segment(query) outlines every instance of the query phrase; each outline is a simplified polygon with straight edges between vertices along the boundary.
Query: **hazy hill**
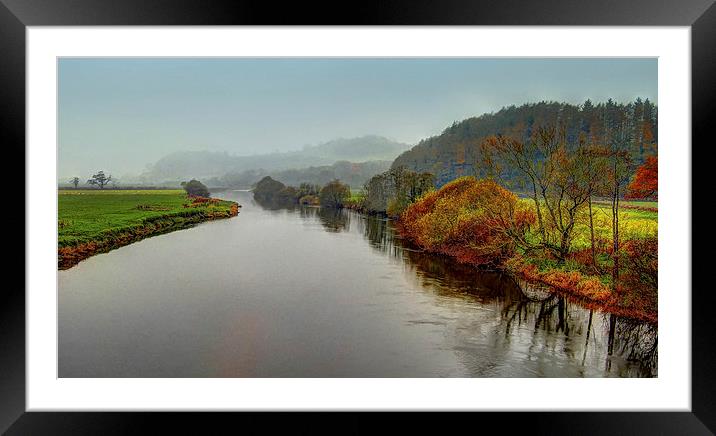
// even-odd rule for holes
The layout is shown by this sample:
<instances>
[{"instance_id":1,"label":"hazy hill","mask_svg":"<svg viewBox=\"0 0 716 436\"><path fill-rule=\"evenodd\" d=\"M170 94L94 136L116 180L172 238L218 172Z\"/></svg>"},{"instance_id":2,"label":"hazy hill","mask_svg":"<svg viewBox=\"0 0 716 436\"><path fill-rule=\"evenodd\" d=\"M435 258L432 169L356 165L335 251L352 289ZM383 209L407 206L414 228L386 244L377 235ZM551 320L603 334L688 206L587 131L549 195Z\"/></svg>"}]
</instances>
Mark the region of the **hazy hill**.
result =
<instances>
[{"instance_id":1,"label":"hazy hill","mask_svg":"<svg viewBox=\"0 0 716 436\"><path fill-rule=\"evenodd\" d=\"M391 166L392 160L381 160L356 163L347 161L338 161L331 165L313 166L307 168L269 171L263 170L251 170L235 173L229 173L221 177L207 179L207 185L215 187L249 188L262 178L268 176L289 186L297 186L303 183L317 184L322 186L335 179L339 179L354 188L359 188L373 176L388 170Z\"/></svg>"},{"instance_id":2,"label":"hazy hill","mask_svg":"<svg viewBox=\"0 0 716 436\"><path fill-rule=\"evenodd\" d=\"M333 140L316 146L308 146L298 151L247 156L236 156L223 152L195 151L176 152L166 156L159 160L140 176L140 181L151 183L186 180L190 178L207 179L252 170L265 172L325 165L331 165L338 161L358 162L392 160L399 154L407 149L409 145L396 142L380 136L370 135L357 138Z\"/></svg>"},{"instance_id":3,"label":"hazy hill","mask_svg":"<svg viewBox=\"0 0 716 436\"><path fill-rule=\"evenodd\" d=\"M648 154L654 153L657 135L657 108L652 102L638 100L627 104L618 104L611 101L595 105L588 101L579 106L564 103L544 102L506 107L495 113L486 114L456 122L438 135L423 140L411 149L403 153L394 161L393 166L404 166L412 170L432 172L436 177L436 184L440 185L463 175L480 175L480 145L487 136L501 134L527 140L533 129L541 125L553 124L558 121L566 123L568 144L576 144L581 133L590 138L602 138L606 129L614 130L622 126L625 132L623 142L637 164L643 161Z\"/></svg>"}]
</instances>

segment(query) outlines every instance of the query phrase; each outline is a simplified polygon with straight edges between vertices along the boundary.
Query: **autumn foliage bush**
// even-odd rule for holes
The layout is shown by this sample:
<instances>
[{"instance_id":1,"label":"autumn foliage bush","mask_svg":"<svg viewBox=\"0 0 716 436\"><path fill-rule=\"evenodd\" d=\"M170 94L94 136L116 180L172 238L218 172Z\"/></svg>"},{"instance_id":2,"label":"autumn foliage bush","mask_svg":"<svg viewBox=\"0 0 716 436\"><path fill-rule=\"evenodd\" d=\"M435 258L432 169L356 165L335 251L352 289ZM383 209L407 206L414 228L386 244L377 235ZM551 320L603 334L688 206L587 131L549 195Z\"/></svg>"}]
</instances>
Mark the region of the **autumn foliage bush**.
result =
<instances>
[{"instance_id":1,"label":"autumn foliage bush","mask_svg":"<svg viewBox=\"0 0 716 436\"><path fill-rule=\"evenodd\" d=\"M503 262L515 253L518 242L536 219L532 210L523 206L515 195L489 179L478 180L473 177L463 177L445 185L440 190L429 192L407 208L400 217L399 224L403 236L425 250L444 254L455 257L460 262L480 265L501 266Z\"/></svg>"},{"instance_id":2,"label":"autumn foliage bush","mask_svg":"<svg viewBox=\"0 0 716 436\"><path fill-rule=\"evenodd\" d=\"M657 198L658 188L658 160L657 156L649 156L646 160L637 170L633 179L627 188L627 193L626 198Z\"/></svg>"}]
</instances>

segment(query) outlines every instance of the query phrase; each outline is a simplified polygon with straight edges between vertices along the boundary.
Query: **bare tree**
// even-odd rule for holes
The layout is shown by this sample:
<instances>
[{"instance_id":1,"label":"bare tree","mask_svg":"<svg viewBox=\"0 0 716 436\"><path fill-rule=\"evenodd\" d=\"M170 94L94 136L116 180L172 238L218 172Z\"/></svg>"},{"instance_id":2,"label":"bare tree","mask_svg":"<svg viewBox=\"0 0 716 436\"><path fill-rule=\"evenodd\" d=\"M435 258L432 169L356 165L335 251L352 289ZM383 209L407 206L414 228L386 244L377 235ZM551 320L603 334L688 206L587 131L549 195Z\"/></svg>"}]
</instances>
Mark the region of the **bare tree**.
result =
<instances>
[{"instance_id":1,"label":"bare tree","mask_svg":"<svg viewBox=\"0 0 716 436\"><path fill-rule=\"evenodd\" d=\"M584 163L582 154L578 150L570 150L567 146L564 126L553 125L538 127L527 142L503 136L489 137L482 145L483 163L488 167L489 173L503 180L508 179L520 181L530 188L530 192L536 211L541 241L537 248L544 248L552 252L558 260L564 261L569 253L578 213L591 197L593 190L589 169Z\"/></svg>"},{"instance_id":2,"label":"bare tree","mask_svg":"<svg viewBox=\"0 0 716 436\"><path fill-rule=\"evenodd\" d=\"M497 178L504 185L509 185L508 180L511 180L522 188L529 189L536 211L539 231L543 242L548 241L538 194L538 182L540 178L538 164L538 151L534 142L525 142L501 135L488 137L481 145L482 164L486 167L486 171L489 176Z\"/></svg>"}]
</instances>

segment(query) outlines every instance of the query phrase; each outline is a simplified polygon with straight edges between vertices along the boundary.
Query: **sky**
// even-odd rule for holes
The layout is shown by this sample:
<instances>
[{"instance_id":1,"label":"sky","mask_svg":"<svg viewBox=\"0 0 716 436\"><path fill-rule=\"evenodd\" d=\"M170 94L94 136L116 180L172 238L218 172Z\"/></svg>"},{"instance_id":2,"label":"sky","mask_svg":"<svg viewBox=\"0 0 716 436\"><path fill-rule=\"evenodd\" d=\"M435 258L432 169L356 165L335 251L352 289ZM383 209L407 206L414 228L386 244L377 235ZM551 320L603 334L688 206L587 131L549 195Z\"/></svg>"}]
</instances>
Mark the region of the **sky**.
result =
<instances>
[{"instance_id":1,"label":"sky","mask_svg":"<svg viewBox=\"0 0 716 436\"><path fill-rule=\"evenodd\" d=\"M332 140L374 134L410 144L440 132L455 121L499 110L504 106L549 100L580 104L590 98L594 103L610 99L624 103L640 97L657 103L657 59L560 58L556 59L420 58L184 58L60 58L58 70L58 116L59 178L78 176L83 180L99 169L117 176L140 173L147 165L172 152L190 150L226 151L237 156L294 150Z\"/></svg>"}]
</instances>

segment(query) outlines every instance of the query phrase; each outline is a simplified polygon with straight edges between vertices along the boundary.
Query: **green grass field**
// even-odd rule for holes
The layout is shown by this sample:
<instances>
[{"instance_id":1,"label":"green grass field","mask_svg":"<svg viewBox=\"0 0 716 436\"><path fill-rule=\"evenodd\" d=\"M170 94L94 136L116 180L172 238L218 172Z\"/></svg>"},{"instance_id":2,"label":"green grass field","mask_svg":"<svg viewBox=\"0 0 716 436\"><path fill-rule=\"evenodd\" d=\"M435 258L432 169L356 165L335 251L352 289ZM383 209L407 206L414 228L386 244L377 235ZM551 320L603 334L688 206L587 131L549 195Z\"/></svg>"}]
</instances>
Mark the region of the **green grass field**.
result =
<instances>
[{"instance_id":1,"label":"green grass field","mask_svg":"<svg viewBox=\"0 0 716 436\"><path fill-rule=\"evenodd\" d=\"M59 190L58 195L58 243L60 247L71 246L87 242L101 240L121 232L143 227L156 220L166 218L178 220L204 214L229 212L233 202L223 201L201 207L183 207L192 203L183 190Z\"/></svg>"},{"instance_id":2,"label":"green grass field","mask_svg":"<svg viewBox=\"0 0 716 436\"><path fill-rule=\"evenodd\" d=\"M625 240L646 238L658 235L658 212L650 209L657 209L657 202L647 201L627 201L621 200L620 205L619 217L620 225L620 239ZM599 239L612 240L611 215L611 204L606 202L598 202L593 204L593 219L595 226L595 237ZM574 230L574 238L572 242L572 250L578 250L590 247L591 241L588 224L588 213L585 207ZM523 199L519 200L532 207L532 200ZM651 210L640 210L633 207L648 208ZM536 234L532 237L537 238Z\"/></svg>"},{"instance_id":3,"label":"green grass field","mask_svg":"<svg viewBox=\"0 0 716 436\"><path fill-rule=\"evenodd\" d=\"M649 208L658 209L658 201L649 201L627 200L620 200L620 206L632 207ZM606 201L596 201L595 203L602 205L610 205L610 203Z\"/></svg>"},{"instance_id":4,"label":"green grass field","mask_svg":"<svg viewBox=\"0 0 716 436\"><path fill-rule=\"evenodd\" d=\"M365 196L364 190L360 189L351 189L351 195L348 199L349 202L353 202L358 203L358 202L362 201Z\"/></svg>"}]
</instances>

